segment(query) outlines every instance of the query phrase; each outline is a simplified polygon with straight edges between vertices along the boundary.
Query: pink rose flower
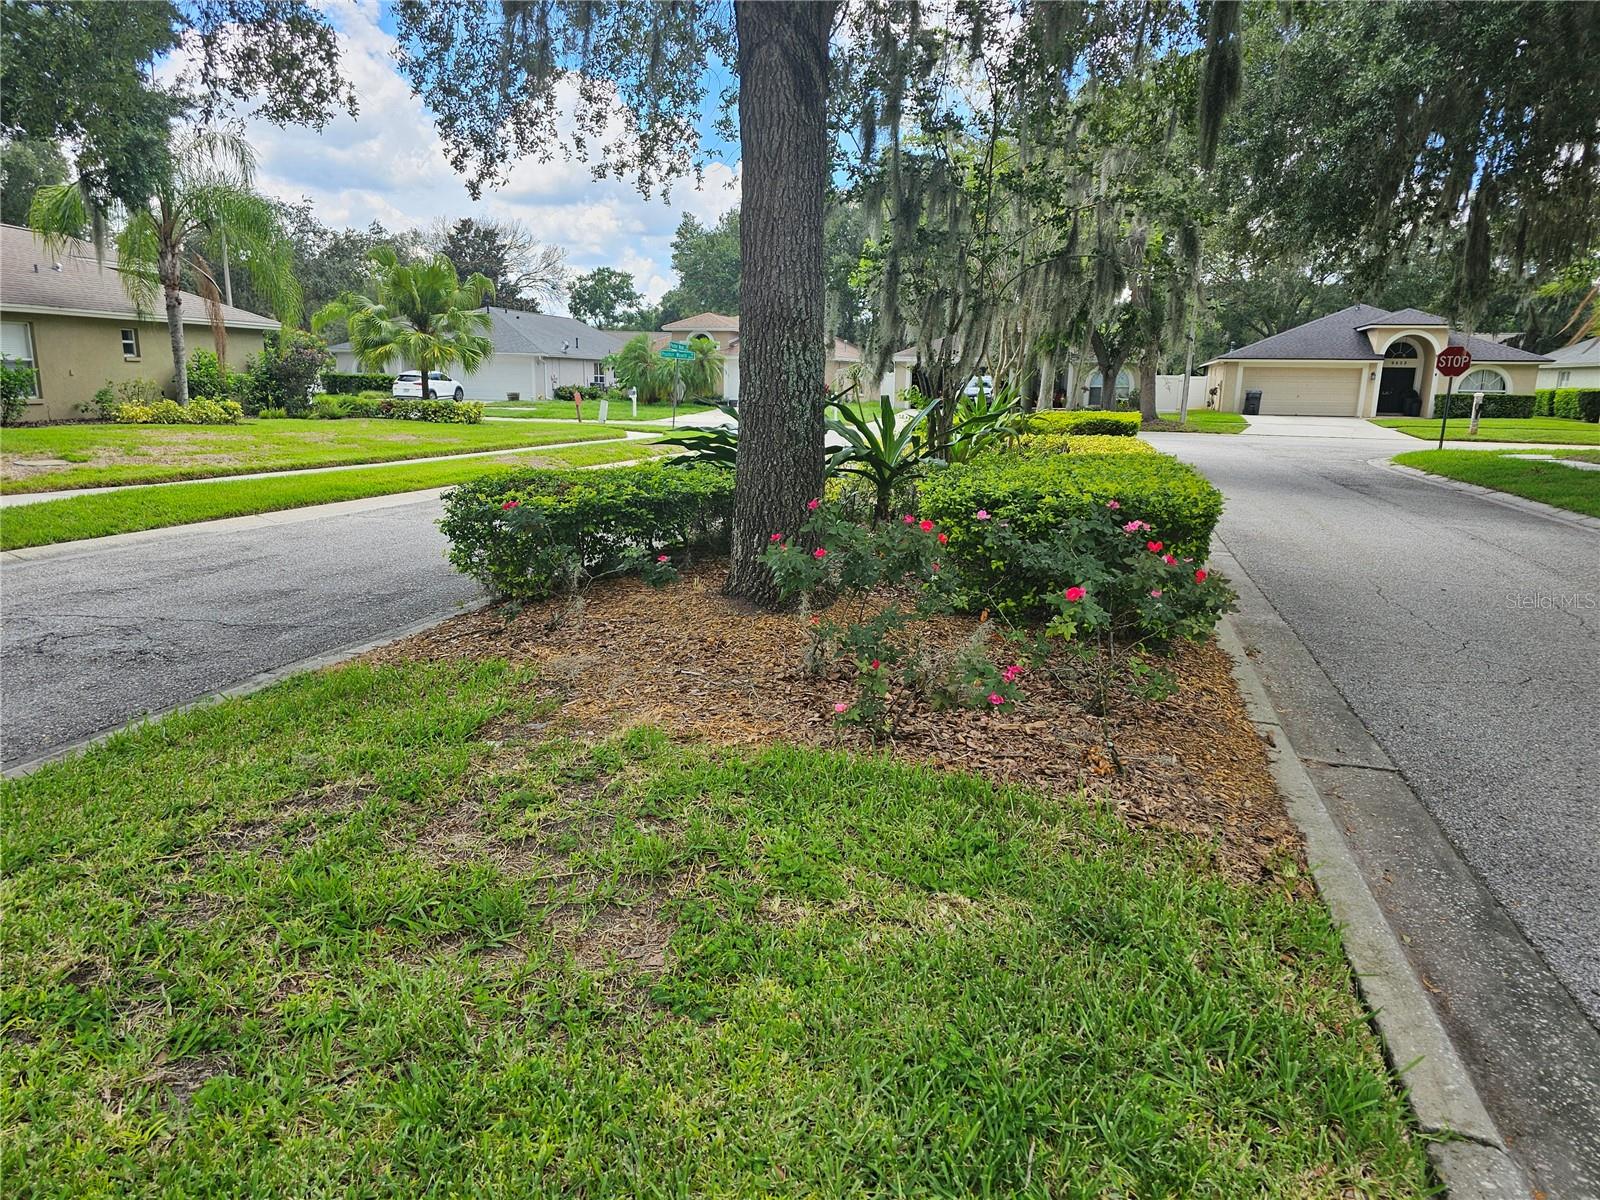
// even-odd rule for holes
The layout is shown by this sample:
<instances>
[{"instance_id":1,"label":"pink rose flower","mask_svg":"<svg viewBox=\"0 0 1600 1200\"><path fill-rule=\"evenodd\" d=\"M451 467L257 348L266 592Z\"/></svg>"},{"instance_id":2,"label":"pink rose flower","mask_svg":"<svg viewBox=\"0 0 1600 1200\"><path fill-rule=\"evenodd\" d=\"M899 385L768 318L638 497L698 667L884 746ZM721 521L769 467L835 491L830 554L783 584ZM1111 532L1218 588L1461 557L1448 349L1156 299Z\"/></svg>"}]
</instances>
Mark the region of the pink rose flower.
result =
<instances>
[{"instance_id":1,"label":"pink rose flower","mask_svg":"<svg viewBox=\"0 0 1600 1200\"><path fill-rule=\"evenodd\" d=\"M990 704L997 707L1005 704L1005 698L997 692L991 692L987 699Z\"/></svg>"},{"instance_id":2,"label":"pink rose flower","mask_svg":"<svg viewBox=\"0 0 1600 1200\"><path fill-rule=\"evenodd\" d=\"M1065 599L1072 604L1080 601L1086 596L1086 589L1078 585L1074 585L1066 589L1064 593Z\"/></svg>"},{"instance_id":3,"label":"pink rose flower","mask_svg":"<svg viewBox=\"0 0 1600 1200\"><path fill-rule=\"evenodd\" d=\"M1176 565L1177 560L1172 554L1168 553L1163 555L1163 560L1166 565Z\"/></svg>"},{"instance_id":4,"label":"pink rose flower","mask_svg":"<svg viewBox=\"0 0 1600 1200\"><path fill-rule=\"evenodd\" d=\"M1208 575L1208 572L1202 568L1195 570L1194 575L1195 580L1198 584L1204 582Z\"/></svg>"},{"instance_id":5,"label":"pink rose flower","mask_svg":"<svg viewBox=\"0 0 1600 1200\"><path fill-rule=\"evenodd\" d=\"M982 521L986 521L990 519L990 515L986 509L979 509L975 514L975 519Z\"/></svg>"},{"instance_id":6,"label":"pink rose flower","mask_svg":"<svg viewBox=\"0 0 1600 1200\"><path fill-rule=\"evenodd\" d=\"M1153 598L1160 598L1163 594L1162 589L1152 589L1149 594Z\"/></svg>"},{"instance_id":7,"label":"pink rose flower","mask_svg":"<svg viewBox=\"0 0 1600 1200\"><path fill-rule=\"evenodd\" d=\"M942 545L947 544L948 540L948 536L944 531L937 534L937 542Z\"/></svg>"},{"instance_id":8,"label":"pink rose flower","mask_svg":"<svg viewBox=\"0 0 1600 1200\"><path fill-rule=\"evenodd\" d=\"M905 514L902 519L904 524L910 525L915 523L915 517L911 514Z\"/></svg>"},{"instance_id":9,"label":"pink rose flower","mask_svg":"<svg viewBox=\"0 0 1600 1200\"><path fill-rule=\"evenodd\" d=\"M848 710L849 706L846 702L836 702L833 707L836 714L843 714Z\"/></svg>"},{"instance_id":10,"label":"pink rose flower","mask_svg":"<svg viewBox=\"0 0 1600 1200\"><path fill-rule=\"evenodd\" d=\"M780 532L770 534L769 542L778 543L783 540L783 534Z\"/></svg>"},{"instance_id":11,"label":"pink rose flower","mask_svg":"<svg viewBox=\"0 0 1600 1200\"><path fill-rule=\"evenodd\" d=\"M1164 544L1159 541L1147 541L1147 549L1152 553L1159 553L1164 549Z\"/></svg>"},{"instance_id":12,"label":"pink rose flower","mask_svg":"<svg viewBox=\"0 0 1600 1200\"><path fill-rule=\"evenodd\" d=\"M814 550L813 554L814 558L820 560L826 557L827 553L826 549L822 547L819 547Z\"/></svg>"},{"instance_id":13,"label":"pink rose flower","mask_svg":"<svg viewBox=\"0 0 1600 1200\"><path fill-rule=\"evenodd\" d=\"M669 561L669 555L663 554L659 555L656 561L659 563L664 563Z\"/></svg>"},{"instance_id":14,"label":"pink rose flower","mask_svg":"<svg viewBox=\"0 0 1600 1200\"><path fill-rule=\"evenodd\" d=\"M520 501L513 499L507 501L501 505L502 510L510 510L519 507Z\"/></svg>"},{"instance_id":15,"label":"pink rose flower","mask_svg":"<svg viewBox=\"0 0 1600 1200\"><path fill-rule=\"evenodd\" d=\"M815 511L819 506L819 500L815 498L812 499L807 502L807 509L810 511Z\"/></svg>"},{"instance_id":16,"label":"pink rose flower","mask_svg":"<svg viewBox=\"0 0 1600 1200\"><path fill-rule=\"evenodd\" d=\"M1119 510L1121 506L1117 500L1113 499L1106 503L1107 508L1113 511Z\"/></svg>"},{"instance_id":17,"label":"pink rose flower","mask_svg":"<svg viewBox=\"0 0 1600 1200\"><path fill-rule=\"evenodd\" d=\"M919 528L924 532L932 532L934 528L934 523L930 520L924 519L919 522Z\"/></svg>"}]
</instances>

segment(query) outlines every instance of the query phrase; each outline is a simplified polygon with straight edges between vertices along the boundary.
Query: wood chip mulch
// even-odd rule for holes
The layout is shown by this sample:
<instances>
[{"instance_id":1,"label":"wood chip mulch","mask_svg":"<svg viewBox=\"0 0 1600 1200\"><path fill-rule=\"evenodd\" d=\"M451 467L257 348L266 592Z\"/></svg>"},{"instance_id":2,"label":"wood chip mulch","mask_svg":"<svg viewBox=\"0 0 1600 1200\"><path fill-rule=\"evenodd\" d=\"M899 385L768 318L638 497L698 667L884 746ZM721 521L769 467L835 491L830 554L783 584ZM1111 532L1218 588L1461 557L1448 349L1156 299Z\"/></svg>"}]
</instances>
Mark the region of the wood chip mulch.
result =
<instances>
[{"instance_id":1,"label":"wood chip mulch","mask_svg":"<svg viewBox=\"0 0 1600 1200\"><path fill-rule=\"evenodd\" d=\"M713 563L687 569L681 581L657 590L633 578L599 582L578 601L553 601L516 610L505 606L472 612L363 656L370 662L496 657L537 667L541 693L560 702L559 726L574 736L595 738L644 722L715 745L748 746L780 741L862 750L874 745L867 731L835 724L833 703L855 698L849 670L814 677L801 664L809 635L801 614L760 612L722 595L725 566ZM1056 792L1084 792L1111 804L1127 823L1192 837L1213 848L1215 866L1234 879L1310 894L1301 840L1275 788L1263 743L1246 717L1225 653L1212 642L1180 644L1163 665L1179 682L1176 694L1159 702L1120 697L1104 723L1089 711L1093 693L1087 679L1052 681L1031 673L1020 680L1026 699L1010 711L937 710L916 696L897 696L890 751L911 760ZM973 635L973 619L951 617L918 624L917 636L953 646Z\"/></svg>"}]
</instances>

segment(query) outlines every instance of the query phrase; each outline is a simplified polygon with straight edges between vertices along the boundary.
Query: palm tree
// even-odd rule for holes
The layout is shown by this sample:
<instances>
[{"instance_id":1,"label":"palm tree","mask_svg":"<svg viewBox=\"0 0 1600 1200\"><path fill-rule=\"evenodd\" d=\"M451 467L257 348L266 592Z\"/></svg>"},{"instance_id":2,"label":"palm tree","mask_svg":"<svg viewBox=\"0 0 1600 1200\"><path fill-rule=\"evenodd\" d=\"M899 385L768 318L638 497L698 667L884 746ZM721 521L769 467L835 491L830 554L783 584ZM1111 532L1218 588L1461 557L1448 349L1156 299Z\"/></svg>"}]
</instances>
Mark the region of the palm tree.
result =
<instances>
[{"instance_id":1,"label":"palm tree","mask_svg":"<svg viewBox=\"0 0 1600 1200\"><path fill-rule=\"evenodd\" d=\"M686 395L696 399L708 396L721 396L723 388L723 369L725 360L714 339L702 335L690 338L688 345L695 358L682 366L682 374Z\"/></svg>"},{"instance_id":2,"label":"palm tree","mask_svg":"<svg viewBox=\"0 0 1600 1200\"><path fill-rule=\"evenodd\" d=\"M484 305L494 294L494 284L480 272L461 281L451 260L441 254L418 262L403 262L391 247L381 246L369 254L375 268L369 295L347 291L312 316L312 328L319 331L330 322L345 321L354 354L365 371L382 372L396 359L421 371L421 397L427 398L429 374L441 373L456 363L470 373L492 356L491 318Z\"/></svg>"},{"instance_id":3,"label":"palm tree","mask_svg":"<svg viewBox=\"0 0 1600 1200\"><path fill-rule=\"evenodd\" d=\"M623 388L635 388L641 401L648 403L665 397L670 387L670 375L663 370L665 363L651 347L649 335L638 334L627 342L612 360L618 383Z\"/></svg>"},{"instance_id":4,"label":"palm tree","mask_svg":"<svg viewBox=\"0 0 1600 1200\"><path fill-rule=\"evenodd\" d=\"M205 303L219 359L225 361L227 332L222 310L222 291L206 251L215 239L225 237L237 260L286 326L298 320L300 293L293 271L291 250L272 203L252 189L254 152L241 135L204 128L178 138L171 147L170 166L146 203L130 210L115 240L117 268L127 293L141 314L153 306L157 294L163 298L173 360L175 398L182 405L189 401L182 293L186 273ZM65 247L86 225L95 229L98 250L109 212L92 209L88 191L77 181L40 187L29 209L29 224L53 253Z\"/></svg>"}]
</instances>

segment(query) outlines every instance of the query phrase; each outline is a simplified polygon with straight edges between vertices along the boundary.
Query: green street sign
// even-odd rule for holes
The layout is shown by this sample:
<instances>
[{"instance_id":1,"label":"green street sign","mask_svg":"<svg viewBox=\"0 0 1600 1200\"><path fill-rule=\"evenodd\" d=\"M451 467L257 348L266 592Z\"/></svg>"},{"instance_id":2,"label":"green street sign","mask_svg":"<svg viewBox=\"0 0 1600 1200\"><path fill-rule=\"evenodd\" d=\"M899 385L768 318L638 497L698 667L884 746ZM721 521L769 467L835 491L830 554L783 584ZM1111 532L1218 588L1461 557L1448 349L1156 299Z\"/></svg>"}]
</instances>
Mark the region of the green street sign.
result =
<instances>
[{"instance_id":1,"label":"green street sign","mask_svg":"<svg viewBox=\"0 0 1600 1200\"><path fill-rule=\"evenodd\" d=\"M669 347L660 351L660 356L667 360L678 361L692 361L695 357L692 351L684 350L680 350Z\"/></svg>"},{"instance_id":2,"label":"green street sign","mask_svg":"<svg viewBox=\"0 0 1600 1200\"><path fill-rule=\"evenodd\" d=\"M667 349L679 351L689 351L690 348L687 342L675 341L669 340Z\"/></svg>"}]
</instances>

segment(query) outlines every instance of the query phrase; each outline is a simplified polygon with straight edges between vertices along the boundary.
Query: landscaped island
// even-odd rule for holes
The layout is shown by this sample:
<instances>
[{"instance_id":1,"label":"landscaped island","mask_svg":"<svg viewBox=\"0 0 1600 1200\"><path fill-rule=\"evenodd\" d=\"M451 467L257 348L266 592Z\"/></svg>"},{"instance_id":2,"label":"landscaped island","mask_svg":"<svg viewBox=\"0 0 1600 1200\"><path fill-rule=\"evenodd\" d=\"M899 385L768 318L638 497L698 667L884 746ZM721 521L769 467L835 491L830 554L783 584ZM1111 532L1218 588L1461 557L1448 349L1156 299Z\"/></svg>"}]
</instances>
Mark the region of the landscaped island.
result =
<instances>
[{"instance_id":1,"label":"landscaped island","mask_svg":"<svg viewBox=\"0 0 1600 1200\"><path fill-rule=\"evenodd\" d=\"M862 440L801 527L763 535L789 609L761 614L722 595L731 480L709 441L698 464L489 475L451 493L444 524L456 562L513 602L460 618L347 665L157 723L7 785L4 810L6 1175L37 1195L281 1194L888 1195L1427 1195L1425 1150L1383 1060L1252 727L1210 632L1230 595L1205 562L1221 499L1196 473L1095 416L1037 432L968 424L972 445Z\"/></svg>"}]
</instances>

